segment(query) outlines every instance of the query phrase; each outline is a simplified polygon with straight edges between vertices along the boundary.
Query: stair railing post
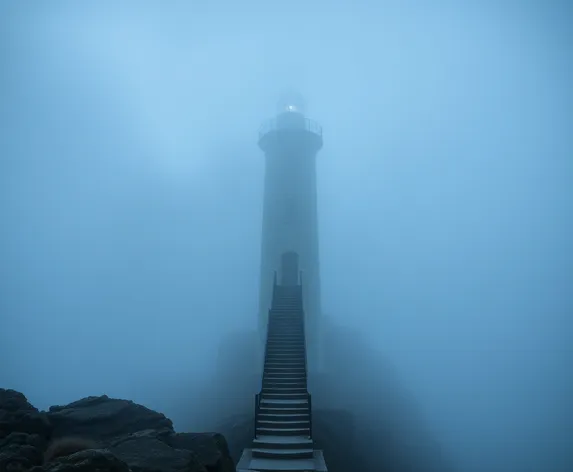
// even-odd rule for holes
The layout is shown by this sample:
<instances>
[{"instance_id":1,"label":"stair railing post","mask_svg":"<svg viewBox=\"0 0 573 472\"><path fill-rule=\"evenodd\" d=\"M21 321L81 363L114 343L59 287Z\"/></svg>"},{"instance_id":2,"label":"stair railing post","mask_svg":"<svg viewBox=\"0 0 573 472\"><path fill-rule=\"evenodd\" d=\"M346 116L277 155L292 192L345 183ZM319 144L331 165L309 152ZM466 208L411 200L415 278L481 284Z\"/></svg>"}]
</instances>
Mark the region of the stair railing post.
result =
<instances>
[{"instance_id":1,"label":"stair railing post","mask_svg":"<svg viewBox=\"0 0 573 472\"><path fill-rule=\"evenodd\" d=\"M271 306L275 305L274 304L276 293L277 285L278 285L277 281L278 277L277 275L277 271L275 269L273 277L273 286L272 295Z\"/></svg>"},{"instance_id":2,"label":"stair railing post","mask_svg":"<svg viewBox=\"0 0 573 472\"><path fill-rule=\"evenodd\" d=\"M309 415L309 439L312 439L312 402L311 395L308 391L307 393L308 397Z\"/></svg>"},{"instance_id":3,"label":"stair railing post","mask_svg":"<svg viewBox=\"0 0 573 472\"><path fill-rule=\"evenodd\" d=\"M259 394L256 394L255 397L255 407L254 426L254 436L256 440L257 438L257 420L259 409Z\"/></svg>"}]
</instances>

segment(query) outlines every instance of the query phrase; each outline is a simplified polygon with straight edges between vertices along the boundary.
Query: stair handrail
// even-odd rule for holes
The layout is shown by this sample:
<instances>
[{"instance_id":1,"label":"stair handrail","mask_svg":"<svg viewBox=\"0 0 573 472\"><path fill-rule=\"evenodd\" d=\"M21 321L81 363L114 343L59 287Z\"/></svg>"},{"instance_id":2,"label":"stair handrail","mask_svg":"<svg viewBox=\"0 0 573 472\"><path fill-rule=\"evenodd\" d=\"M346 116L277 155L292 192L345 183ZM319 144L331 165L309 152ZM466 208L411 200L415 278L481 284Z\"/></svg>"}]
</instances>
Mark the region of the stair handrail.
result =
<instances>
[{"instance_id":1,"label":"stair handrail","mask_svg":"<svg viewBox=\"0 0 573 472\"><path fill-rule=\"evenodd\" d=\"M307 346L306 325L305 312L303 308L303 298L302 275L302 270L299 273L300 285L299 283L301 310L302 314L303 332L305 349L304 350L304 364L305 368L306 388L307 399L309 411L309 439L312 439L312 400L311 395L308 389L308 373Z\"/></svg>"},{"instance_id":2,"label":"stair handrail","mask_svg":"<svg viewBox=\"0 0 573 472\"><path fill-rule=\"evenodd\" d=\"M260 408L260 404L262 397L263 383L264 385L265 363L268 349L269 327L270 322L271 308L268 311L266 327L265 348L263 357L263 361L261 383L260 391L255 396L255 404L254 427L254 434L255 440L257 437L257 431L258 419ZM277 272L275 269L274 273L273 284L273 302L274 302L277 285Z\"/></svg>"}]
</instances>

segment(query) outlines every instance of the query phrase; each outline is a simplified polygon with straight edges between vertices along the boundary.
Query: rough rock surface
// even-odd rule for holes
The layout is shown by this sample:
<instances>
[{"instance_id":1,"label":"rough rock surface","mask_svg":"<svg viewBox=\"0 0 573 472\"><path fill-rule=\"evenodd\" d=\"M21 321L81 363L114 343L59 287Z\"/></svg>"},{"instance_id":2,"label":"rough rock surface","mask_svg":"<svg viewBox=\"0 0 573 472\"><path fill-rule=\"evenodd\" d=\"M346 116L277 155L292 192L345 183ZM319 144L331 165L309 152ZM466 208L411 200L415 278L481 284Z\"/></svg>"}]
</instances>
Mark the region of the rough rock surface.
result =
<instances>
[{"instance_id":1,"label":"rough rock surface","mask_svg":"<svg viewBox=\"0 0 573 472\"><path fill-rule=\"evenodd\" d=\"M130 467L124 462L107 450L87 449L89 450L80 451L74 454L57 459L46 464L42 467L34 467L30 472L126 472L130 472Z\"/></svg>"},{"instance_id":2,"label":"rough rock surface","mask_svg":"<svg viewBox=\"0 0 573 472\"><path fill-rule=\"evenodd\" d=\"M170 420L161 414L127 400L110 399L106 396L86 398L68 405L51 407L48 413L40 412L29 403L23 394L10 390L0 389L0 472L6 472L30 470L34 472L129 472L234 472L235 468L225 438L217 433L176 433ZM51 441L71 437L85 438L97 444L97 449L88 449L53 459L42 465L44 453Z\"/></svg>"},{"instance_id":3,"label":"rough rock surface","mask_svg":"<svg viewBox=\"0 0 573 472\"><path fill-rule=\"evenodd\" d=\"M40 412L28 402L24 395L13 390L0 389L0 472L24 470L42 463L43 453L51 436L51 426L45 414Z\"/></svg>"}]
</instances>

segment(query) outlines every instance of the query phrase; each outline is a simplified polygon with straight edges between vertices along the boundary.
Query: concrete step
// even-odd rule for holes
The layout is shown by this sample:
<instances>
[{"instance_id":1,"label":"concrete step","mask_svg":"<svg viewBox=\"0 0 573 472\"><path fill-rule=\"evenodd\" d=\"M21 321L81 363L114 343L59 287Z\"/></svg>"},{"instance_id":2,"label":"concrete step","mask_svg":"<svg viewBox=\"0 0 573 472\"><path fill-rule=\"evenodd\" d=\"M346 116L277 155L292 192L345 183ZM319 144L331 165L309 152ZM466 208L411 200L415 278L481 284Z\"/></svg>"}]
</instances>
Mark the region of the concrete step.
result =
<instances>
[{"instance_id":1,"label":"concrete step","mask_svg":"<svg viewBox=\"0 0 573 472\"><path fill-rule=\"evenodd\" d=\"M280 449L258 448L253 447L252 452L252 457L257 458L278 459L282 460L303 459L312 459L314 454L313 448L307 449Z\"/></svg>"},{"instance_id":2,"label":"concrete step","mask_svg":"<svg viewBox=\"0 0 573 472\"><path fill-rule=\"evenodd\" d=\"M272 340L289 341L303 341L305 338L304 333L294 333L294 334L286 332L279 331L273 332L275 331L269 331L267 340L274 341Z\"/></svg>"},{"instance_id":3,"label":"concrete step","mask_svg":"<svg viewBox=\"0 0 573 472\"><path fill-rule=\"evenodd\" d=\"M278 361L289 361L300 362L304 363L305 359L305 355L304 350L301 354L301 352L278 353L274 353L268 354L265 358L265 362L268 360L272 360L273 362Z\"/></svg>"},{"instance_id":4,"label":"concrete step","mask_svg":"<svg viewBox=\"0 0 573 472\"><path fill-rule=\"evenodd\" d=\"M304 368L290 367L278 367L272 366L274 367L264 368L264 374L270 374L274 375L279 374L285 374L292 375L296 374L301 375L306 375L306 371Z\"/></svg>"},{"instance_id":5,"label":"concrete step","mask_svg":"<svg viewBox=\"0 0 573 472\"><path fill-rule=\"evenodd\" d=\"M271 387L267 387L263 386L262 391L263 394L270 393L307 393L306 387L277 387L275 386Z\"/></svg>"},{"instance_id":6,"label":"concrete step","mask_svg":"<svg viewBox=\"0 0 573 472\"><path fill-rule=\"evenodd\" d=\"M302 400L308 398L308 394L305 390L305 392L293 393L283 393L279 392L273 393L263 393L262 400L270 400L274 399L281 400Z\"/></svg>"},{"instance_id":7,"label":"concrete step","mask_svg":"<svg viewBox=\"0 0 573 472\"><path fill-rule=\"evenodd\" d=\"M298 356L288 355L286 356L267 356L265 360L265 365L277 364L277 366L294 365L299 365L305 366L305 356Z\"/></svg>"},{"instance_id":8,"label":"concrete step","mask_svg":"<svg viewBox=\"0 0 573 472\"><path fill-rule=\"evenodd\" d=\"M290 414L291 416L301 415L305 414L308 415L308 409L294 409L284 410L282 409L278 410L277 408L277 411L272 410L271 412L267 413L261 413L261 418L265 415L269 416L276 415L284 415L284 418L288 418ZM282 413L285 411L292 411L292 414L290 413Z\"/></svg>"},{"instance_id":9,"label":"concrete step","mask_svg":"<svg viewBox=\"0 0 573 472\"><path fill-rule=\"evenodd\" d=\"M282 362L283 363L271 362L265 362L264 369L269 372L273 369L301 369L302 373L306 371L304 362L292 362L288 363Z\"/></svg>"},{"instance_id":10,"label":"concrete step","mask_svg":"<svg viewBox=\"0 0 573 472\"><path fill-rule=\"evenodd\" d=\"M304 357L305 352L305 348L291 348L283 346L274 346L267 348L267 354L280 355L278 356L291 355L301 355Z\"/></svg>"},{"instance_id":11,"label":"concrete step","mask_svg":"<svg viewBox=\"0 0 573 472\"><path fill-rule=\"evenodd\" d=\"M259 413L259 419L263 420L278 421L309 421L310 415L308 412L306 413Z\"/></svg>"},{"instance_id":12,"label":"concrete step","mask_svg":"<svg viewBox=\"0 0 573 472\"><path fill-rule=\"evenodd\" d=\"M307 384L306 379L286 379L288 382L283 382L285 379L281 378L265 378L267 379L263 379L263 384L264 386L269 385L277 385L281 386L286 385L302 385L306 386Z\"/></svg>"},{"instance_id":13,"label":"concrete step","mask_svg":"<svg viewBox=\"0 0 573 472\"><path fill-rule=\"evenodd\" d=\"M280 436L282 437L261 435L253 440L253 447L267 449L305 449L313 447L313 440L305 436Z\"/></svg>"},{"instance_id":14,"label":"concrete step","mask_svg":"<svg viewBox=\"0 0 573 472\"><path fill-rule=\"evenodd\" d=\"M262 412L259 414L263 416L266 415L270 416L277 415L284 415L285 418L290 415L308 415L309 413L308 406L304 408L286 408L288 409L282 408L262 408L258 411Z\"/></svg>"},{"instance_id":15,"label":"concrete step","mask_svg":"<svg viewBox=\"0 0 573 472\"><path fill-rule=\"evenodd\" d=\"M299 381L304 380L306 383L306 372L302 371L298 371L293 373L289 372L275 371L277 372L263 372L263 381L268 380L281 380L288 379L294 381Z\"/></svg>"},{"instance_id":16,"label":"concrete step","mask_svg":"<svg viewBox=\"0 0 573 472\"><path fill-rule=\"evenodd\" d=\"M257 427L257 434L263 435L284 436L301 436L305 435L308 436L309 432L309 428L273 428Z\"/></svg>"},{"instance_id":17,"label":"concrete step","mask_svg":"<svg viewBox=\"0 0 573 472\"><path fill-rule=\"evenodd\" d=\"M271 348L280 348L294 350L304 350L306 345L305 338L302 336L292 336L278 337L277 337L267 340L267 346Z\"/></svg>"},{"instance_id":18,"label":"concrete step","mask_svg":"<svg viewBox=\"0 0 573 472\"><path fill-rule=\"evenodd\" d=\"M266 359L271 358L279 360L296 359L300 359L304 361L305 357L305 350L275 350L268 352L267 350Z\"/></svg>"},{"instance_id":19,"label":"concrete step","mask_svg":"<svg viewBox=\"0 0 573 472\"><path fill-rule=\"evenodd\" d=\"M288 373L286 372L302 374L306 372L305 371L304 365L293 367L295 366L280 366L272 365L267 368L265 364L265 372L272 373L270 372L283 373Z\"/></svg>"},{"instance_id":20,"label":"concrete step","mask_svg":"<svg viewBox=\"0 0 573 472\"><path fill-rule=\"evenodd\" d=\"M266 408L270 408L274 409L279 408L286 409L290 411L291 408L299 409L304 408L308 409L308 399L297 399L287 400L281 399L267 398L263 397L261 400L261 407Z\"/></svg>"},{"instance_id":21,"label":"concrete step","mask_svg":"<svg viewBox=\"0 0 573 472\"><path fill-rule=\"evenodd\" d=\"M280 348L275 348L271 350L267 350L267 357L272 357L281 359L287 357L300 358L305 359L305 349L295 349L297 350Z\"/></svg>"},{"instance_id":22,"label":"concrete step","mask_svg":"<svg viewBox=\"0 0 573 472\"><path fill-rule=\"evenodd\" d=\"M304 328L297 323L286 323L275 321L270 321L268 324L269 330L271 331L274 329L284 329L291 328L296 329L301 332L303 332Z\"/></svg>"},{"instance_id":23,"label":"concrete step","mask_svg":"<svg viewBox=\"0 0 573 472\"><path fill-rule=\"evenodd\" d=\"M263 382L263 388L300 388L307 389L307 384L305 381L293 382L285 382L269 381L271 382L266 381L268 382Z\"/></svg>"},{"instance_id":24,"label":"concrete step","mask_svg":"<svg viewBox=\"0 0 573 472\"><path fill-rule=\"evenodd\" d=\"M287 331L298 332L302 333L304 331L302 327L300 326L294 325L290 323L279 324L278 322L270 322L269 325L269 332L278 331L283 332Z\"/></svg>"},{"instance_id":25,"label":"concrete step","mask_svg":"<svg viewBox=\"0 0 573 472\"><path fill-rule=\"evenodd\" d=\"M269 336L282 335L290 334L291 335L304 335L304 328L294 326L276 325L269 324L269 328L268 333Z\"/></svg>"},{"instance_id":26,"label":"concrete step","mask_svg":"<svg viewBox=\"0 0 573 472\"><path fill-rule=\"evenodd\" d=\"M273 342L267 345L267 352L274 352L297 353L305 353L305 347L303 343L295 344L288 344L277 342Z\"/></svg>"},{"instance_id":27,"label":"concrete step","mask_svg":"<svg viewBox=\"0 0 573 472\"><path fill-rule=\"evenodd\" d=\"M300 341L304 340L304 336L302 336L299 334L295 334L276 332L278 333L269 332L268 336L267 341L271 341L275 340L280 341Z\"/></svg>"},{"instance_id":28,"label":"concrete step","mask_svg":"<svg viewBox=\"0 0 573 472\"><path fill-rule=\"evenodd\" d=\"M257 423L259 427L275 428L280 429L307 428L306 429L310 428L310 423L308 419L307 420L291 421L279 421L267 420L262 418L258 418Z\"/></svg>"}]
</instances>

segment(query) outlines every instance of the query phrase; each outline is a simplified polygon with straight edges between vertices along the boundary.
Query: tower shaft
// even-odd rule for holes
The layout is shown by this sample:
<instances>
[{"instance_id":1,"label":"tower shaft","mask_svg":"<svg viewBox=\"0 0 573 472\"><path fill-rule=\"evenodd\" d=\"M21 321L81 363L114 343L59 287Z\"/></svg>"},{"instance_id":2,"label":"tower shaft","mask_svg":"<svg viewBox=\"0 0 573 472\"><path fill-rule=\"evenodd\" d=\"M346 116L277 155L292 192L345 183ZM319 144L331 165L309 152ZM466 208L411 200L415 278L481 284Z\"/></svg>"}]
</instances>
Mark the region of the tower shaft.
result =
<instances>
[{"instance_id":1,"label":"tower shaft","mask_svg":"<svg viewBox=\"0 0 573 472\"><path fill-rule=\"evenodd\" d=\"M321 310L320 290L316 168L316 155L322 144L322 130L316 123L306 118L302 113L288 109L266 123L259 136L259 145L265 153L265 175L260 282L260 311L259 328L264 341L268 311L271 305L274 274L278 273L279 283L288 284L288 280L281 280L281 262L285 253L296 253L302 282L306 324L309 336L308 342L312 344Z\"/></svg>"}]
</instances>

